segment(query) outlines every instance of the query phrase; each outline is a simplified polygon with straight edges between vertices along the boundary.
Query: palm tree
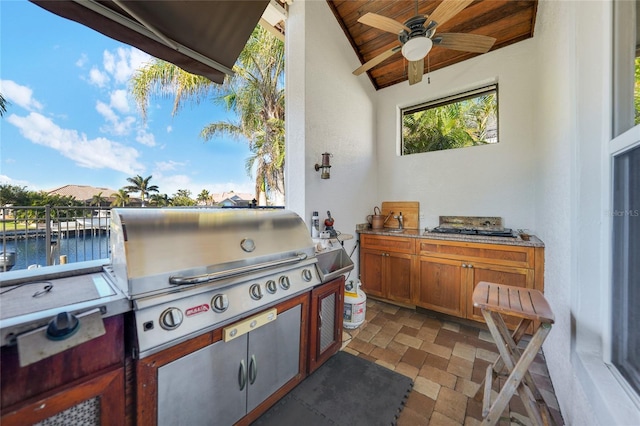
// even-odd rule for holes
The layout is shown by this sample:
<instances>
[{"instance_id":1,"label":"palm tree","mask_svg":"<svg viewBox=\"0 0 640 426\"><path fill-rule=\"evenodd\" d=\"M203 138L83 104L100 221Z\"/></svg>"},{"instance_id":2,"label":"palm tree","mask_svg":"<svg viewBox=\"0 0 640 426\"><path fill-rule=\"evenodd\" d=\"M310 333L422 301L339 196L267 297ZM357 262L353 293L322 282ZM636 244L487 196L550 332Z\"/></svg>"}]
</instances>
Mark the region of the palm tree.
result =
<instances>
[{"instance_id":1,"label":"palm tree","mask_svg":"<svg viewBox=\"0 0 640 426\"><path fill-rule=\"evenodd\" d=\"M8 103L1 93L0 94L0 118L2 115L3 117L6 112L6 107Z\"/></svg>"},{"instance_id":2,"label":"palm tree","mask_svg":"<svg viewBox=\"0 0 640 426\"><path fill-rule=\"evenodd\" d=\"M467 133L463 120L461 120L461 110L453 104L425 110L403 116L403 155L409 154L434 151L472 145L472 137Z\"/></svg>"},{"instance_id":3,"label":"palm tree","mask_svg":"<svg viewBox=\"0 0 640 426\"><path fill-rule=\"evenodd\" d=\"M199 135L207 141L218 135L229 135L235 138L244 138L248 140L252 156L246 160L245 167L250 177L255 167L256 172L255 181L256 195L258 199L261 191L268 193L275 204L284 204L284 86L284 43L259 26L254 29L234 68L235 76L226 79L222 86L217 86L206 78L188 74L176 66L157 60L141 69L131 78L131 92L146 119L147 106L152 93L161 95L174 94L174 115L179 109L186 98L198 103L212 95L217 103L224 105L228 110L236 113L237 121L222 121L211 123L204 128Z\"/></svg>"},{"instance_id":4,"label":"palm tree","mask_svg":"<svg viewBox=\"0 0 640 426\"><path fill-rule=\"evenodd\" d=\"M467 131L472 137L474 141L474 145L486 144L489 136L488 132L492 127L495 129L497 110L496 96L493 92L492 94L480 96L480 97L468 100L464 103L466 108L464 114L469 124Z\"/></svg>"},{"instance_id":5,"label":"palm tree","mask_svg":"<svg viewBox=\"0 0 640 426\"><path fill-rule=\"evenodd\" d=\"M200 203L205 203L203 204L208 205L210 204L211 196L208 190L204 189L203 189L197 197L197 201Z\"/></svg>"},{"instance_id":6,"label":"palm tree","mask_svg":"<svg viewBox=\"0 0 640 426\"><path fill-rule=\"evenodd\" d=\"M150 197L150 201L152 205L159 207L164 207L172 205L172 201L168 196L167 194L152 194Z\"/></svg>"},{"instance_id":7,"label":"palm tree","mask_svg":"<svg viewBox=\"0 0 640 426\"><path fill-rule=\"evenodd\" d=\"M112 208L118 206L123 207L130 203L130 198L129 194L127 190L123 188L122 188L117 191L119 192L111 194L111 196L115 198L114 199L111 204Z\"/></svg>"},{"instance_id":8,"label":"palm tree","mask_svg":"<svg viewBox=\"0 0 640 426\"><path fill-rule=\"evenodd\" d=\"M142 206L143 208L145 205L145 200L151 192L159 192L159 188L155 185L149 185L149 181L150 181L152 177L151 175L146 178L141 177L140 175L136 175L135 177L126 179L133 185L126 186L122 188L129 192L135 193L139 193L140 195Z\"/></svg>"},{"instance_id":9,"label":"palm tree","mask_svg":"<svg viewBox=\"0 0 640 426\"><path fill-rule=\"evenodd\" d=\"M107 200L102 196L102 192L98 192L100 193L93 195L90 205L99 207Z\"/></svg>"}]
</instances>

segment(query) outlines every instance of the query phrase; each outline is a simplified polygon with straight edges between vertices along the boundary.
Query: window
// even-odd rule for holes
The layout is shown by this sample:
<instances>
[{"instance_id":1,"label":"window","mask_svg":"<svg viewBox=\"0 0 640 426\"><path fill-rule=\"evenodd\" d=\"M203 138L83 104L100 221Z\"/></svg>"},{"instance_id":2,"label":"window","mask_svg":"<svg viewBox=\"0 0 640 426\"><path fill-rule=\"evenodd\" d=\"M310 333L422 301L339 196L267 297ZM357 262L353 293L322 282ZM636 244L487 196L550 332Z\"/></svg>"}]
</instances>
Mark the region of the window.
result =
<instances>
[{"instance_id":1,"label":"window","mask_svg":"<svg viewBox=\"0 0 640 426\"><path fill-rule=\"evenodd\" d=\"M612 196L611 215L612 232L611 241L611 349L610 361L626 383L639 395L640 391L640 265L638 261L640 257L640 128L638 124L640 115L640 64L638 57L640 51L637 32L639 28L636 22L638 8L636 2L614 2L613 126L613 138L609 144L609 156L612 170L610 188Z\"/></svg>"},{"instance_id":2,"label":"window","mask_svg":"<svg viewBox=\"0 0 640 426\"><path fill-rule=\"evenodd\" d=\"M498 94L497 85L489 86L401 109L401 154L404 155L450 149L498 143Z\"/></svg>"},{"instance_id":3,"label":"window","mask_svg":"<svg viewBox=\"0 0 640 426\"><path fill-rule=\"evenodd\" d=\"M636 261L640 258L640 145L626 152L615 156L613 162L613 246L612 257L613 273L612 288L613 292L612 303L617 308L612 310L612 361L622 375L635 390L640 394L640 333L638 329L640 322L640 262Z\"/></svg>"}]
</instances>

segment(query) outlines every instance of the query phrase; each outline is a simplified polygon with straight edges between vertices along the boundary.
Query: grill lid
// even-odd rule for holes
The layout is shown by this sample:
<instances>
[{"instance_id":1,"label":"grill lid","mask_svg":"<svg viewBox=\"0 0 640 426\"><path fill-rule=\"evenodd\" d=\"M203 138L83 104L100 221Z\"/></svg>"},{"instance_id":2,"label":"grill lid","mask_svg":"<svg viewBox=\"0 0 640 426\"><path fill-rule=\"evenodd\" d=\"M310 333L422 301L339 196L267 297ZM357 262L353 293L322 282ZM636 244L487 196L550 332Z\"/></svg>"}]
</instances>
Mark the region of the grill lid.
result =
<instances>
[{"instance_id":1,"label":"grill lid","mask_svg":"<svg viewBox=\"0 0 640 426\"><path fill-rule=\"evenodd\" d=\"M111 247L112 265L116 279L123 291L133 298L145 294L166 291L181 285L200 284L235 275L241 275L263 268L299 262L316 262L313 242L302 219L295 212L279 209L268 210L204 209L113 209L111 216Z\"/></svg>"}]
</instances>

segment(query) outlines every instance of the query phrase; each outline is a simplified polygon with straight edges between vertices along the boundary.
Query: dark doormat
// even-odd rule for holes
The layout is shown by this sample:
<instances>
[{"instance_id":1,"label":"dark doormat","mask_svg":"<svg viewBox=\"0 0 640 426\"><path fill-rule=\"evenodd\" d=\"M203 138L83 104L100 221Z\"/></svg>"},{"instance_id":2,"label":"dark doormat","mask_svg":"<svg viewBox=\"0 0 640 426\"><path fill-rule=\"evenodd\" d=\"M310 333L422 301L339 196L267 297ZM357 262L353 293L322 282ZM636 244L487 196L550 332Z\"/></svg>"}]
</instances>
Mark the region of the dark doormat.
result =
<instances>
[{"instance_id":1,"label":"dark doormat","mask_svg":"<svg viewBox=\"0 0 640 426\"><path fill-rule=\"evenodd\" d=\"M252 426L326 426L330 425L351 426L395 425L397 417L404 406L405 400L413 385L412 379L359 357L340 351L330 359L254 422Z\"/></svg>"}]
</instances>

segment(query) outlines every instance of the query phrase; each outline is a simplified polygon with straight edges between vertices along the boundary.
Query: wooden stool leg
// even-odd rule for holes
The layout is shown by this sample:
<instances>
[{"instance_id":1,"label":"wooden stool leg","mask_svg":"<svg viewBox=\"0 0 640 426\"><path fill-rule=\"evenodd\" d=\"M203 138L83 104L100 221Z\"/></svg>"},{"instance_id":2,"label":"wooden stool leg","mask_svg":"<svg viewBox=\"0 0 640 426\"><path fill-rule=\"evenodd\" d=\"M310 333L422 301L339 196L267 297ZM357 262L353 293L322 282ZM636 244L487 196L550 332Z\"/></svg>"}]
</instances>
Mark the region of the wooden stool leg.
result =
<instances>
[{"instance_id":1,"label":"wooden stool leg","mask_svg":"<svg viewBox=\"0 0 640 426\"><path fill-rule=\"evenodd\" d=\"M513 351L514 345L502 318L499 314L482 309L482 312L492 335L496 341L496 346L505 365L510 372L507 382L500 392L496 400L490 405L490 409L483 421L483 425L494 425L498 420L500 415L507 406L512 396L517 390L532 421L536 424L542 425L543 421L535 403L535 399L530 389L521 383L531 363L535 357L550 330L550 324L538 329L522 354L521 355L516 347L517 352ZM484 396L490 398L490 394Z\"/></svg>"},{"instance_id":2,"label":"wooden stool leg","mask_svg":"<svg viewBox=\"0 0 640 426\"><path fill-rule=\"evenodd\" d=\"M512 355L513 364L516 364L521 356L521 352L517 345L518 341L513 341L510 337L509 331L499 314L495 313L491 313L494 317L496 326L502 337L504 342L507 344ZM533 394L535 400L544 402L542 396L538 390L529 371L527 370L524 377L525 382ZM527 320L522 320L520 324L521 326L525 322L529 323L525 325L524 329L533 321Z\"/></svg>"},{"instance_id":3,"label":"wooden stool leg","mask_svg":"<svg viewBox=\"0 0 640 426\"><path fill-rule=\"evenodd\" d=\"M555 424L544 399L538 389L528 369L527 368L523 380L527 386L518 392L526 408L530 418L534 418L531 413L535 413L535 418L542 416L542 424L546 425ZM517 345L522 336L521 334L517 341L513 338L513 342L509 337L509 331L501 317L498 314L492 313L501 319L495 321L496 325L504 339L512 351L514 364L521 358L521 352ZM541 323L540 328L548 327L550 332L551 325L548 323ZM546 334L540 343L540 347L546 338ZM526 329L529 324L526 324L523 330ZM518 328L523 325L524 319ZM513 335L517 334L518 330L515 331Z\"/></svg>"},{"instance_id":4,"label":"wooden stool leg","mask_svg":"<svg viewBox=\"0 0 640 426\"><path fill-rule=\"evenodd\" d=\"M526 319L522 319L517 327L511 336L511 338L517 345L525 334L526 330L532 321ZM505 366L502 359L499 354L493 364L492 371L493 371L492 378L495 379L497 375L501 373ZM479 389L474 396L474 399L479 402L482 402L484 398L486 378L481 382Z\"/></svg>"}]
</instances>

